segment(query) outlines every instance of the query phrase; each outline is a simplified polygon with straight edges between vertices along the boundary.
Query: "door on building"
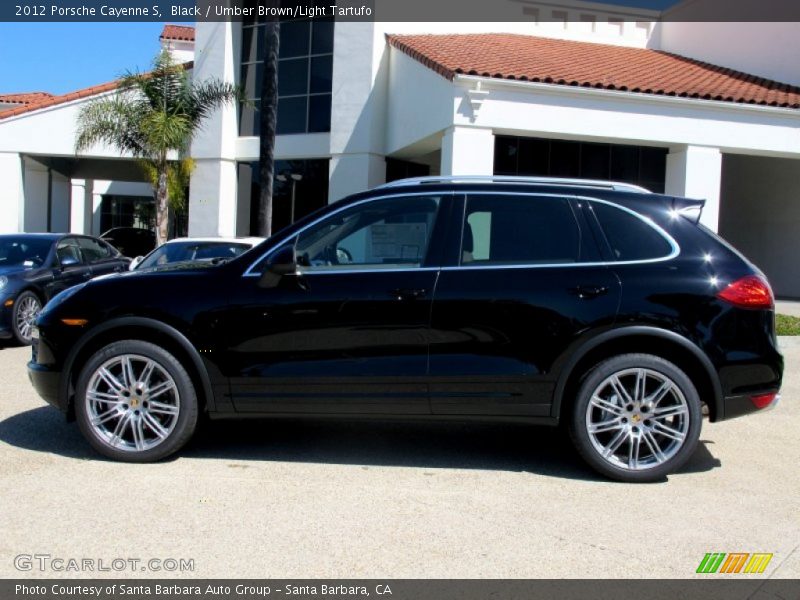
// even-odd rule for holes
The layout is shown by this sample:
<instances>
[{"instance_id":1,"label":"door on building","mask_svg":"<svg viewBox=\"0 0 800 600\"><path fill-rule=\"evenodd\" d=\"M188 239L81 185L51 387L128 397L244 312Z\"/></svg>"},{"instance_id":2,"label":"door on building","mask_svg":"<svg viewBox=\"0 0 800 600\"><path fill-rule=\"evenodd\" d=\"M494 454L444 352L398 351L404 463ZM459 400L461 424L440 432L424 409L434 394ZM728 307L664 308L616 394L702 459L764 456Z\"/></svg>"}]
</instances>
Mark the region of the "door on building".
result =
<instances>
[{"instance_id":1,"label":"door on building","mask_svg":"<svg viewBox=\"0 0 800 600\"><path fill-rule=\"evenodd\" d=\"M462 199L460 226L449 239L451 261L444 264L433 299L430 356L430 391L433 414L549 416L555 381L550 377L557 352L576 340L586 328L602 324L603 319L613 319L620 294L618 279L611 271L596 266L600 258L595 240L585 221L580 203L570 197L535 194L502 194L486 192Z\"/></svg>"},{"instance_id":2,"label":"door on building","mask_svg":"<svg viewBox=\"0 0 800 600\"><path fill-rule=\"evenodd\" d=\"M352 205L311 224L287 241L283 249L296 247L298 274L281 278L277 285L265 290L260 275L271 256L267 256L241 282L245 291L233 297L248 297L246 305L230 307L225 363L236 411L278 412L430 414L427 386L429 320L445 221L442 215L450 210L450 195L430 194L373 199Z\"/></svg>"}]
</instances>

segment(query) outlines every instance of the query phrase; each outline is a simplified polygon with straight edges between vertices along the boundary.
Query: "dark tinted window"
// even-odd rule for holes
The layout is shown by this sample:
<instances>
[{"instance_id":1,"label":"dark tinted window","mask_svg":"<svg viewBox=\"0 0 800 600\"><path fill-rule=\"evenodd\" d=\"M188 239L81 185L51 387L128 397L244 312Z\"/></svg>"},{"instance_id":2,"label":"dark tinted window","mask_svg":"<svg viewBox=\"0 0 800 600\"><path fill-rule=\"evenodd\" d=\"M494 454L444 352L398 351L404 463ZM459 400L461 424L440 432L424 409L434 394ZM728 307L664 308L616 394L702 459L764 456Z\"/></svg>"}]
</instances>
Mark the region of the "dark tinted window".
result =
<instances>
[{"instance_id":1,"label":"dark tinted window","mask_svg":"<svg viewBox=\"0 0 800 600\"><path fill-rule=\"evenodd\" d=\"M277 133L281 135L330 131L334 24L333 20L305 19L281 19L278 64L278 94ZM260 98L263 79L266 37L264 20L245 19L242 25L242 42L240 84L249 102L240 106L240 136L258 135L260 125L259 120Z\"/></svg>"},{"instance_id":2,"label":"dark tinted window","mask_svg":"<svg viewBox=\"0 0 800 600\"><path fill-rule=\"evenodd\" d=\"M62 261L66 258L73 258L79 263L83 263L84 261L76 238L65 238L58 243L56 252L58 260Z\"/></svg>"},{"instance_id":3,"label":"dark tinted window","mask_svg":"<svg viewBox=\"0 0 800 600\"><path fill-rule=\"evenodd\" d=\"M0 267L39 267L43 265L50 251L52 244L52 240L24 237L20 237L0 236Z\"/></svg>"},{"instance_id":4,"label":"dark tinted window","mask_svg":"<svg viewBox=\"0 0 800 600\"><path fill-rule=\"evenodd\" d=\"M85 262L91 263L106 259L111 258L112 254L110 248L103 244L93 239L87 238L78 238L78 243L84 258Z\"/></svg>"},{"instance_id":5,"label":"dark tinted window","mask_svg":"<svg viewBox=\"0 0 800 600\"><path fill-rule=\"evenodd\" d=\"M577 221L568 200L559 198L520 196L472 196L468 201L462 246L462 265L502 264L531 264L572 263L578 261L581 253L581 237Z\"/></svg>"},{"instance_id":6,"label":"dark tinted window","mask_svg":"<svg viewBox=\"0 0 800 600\"><path fill-rule=\"evenodd\" d=\"M621 261L629 261L661 258L669 255L672 249L670 243L657 231L643 219L616 207L593 201L592 208L598 219L616 260Z\"/></svg>"},{"instance_id":7,"label":"dark tinted window","mask_svg":"<svg viewBox=\"0 0 800 600\"><path fill-rule=\"evenodd\" d=\"M494 172L498 175L551 176L610 179L641 185L657 193L664 192L667 148L631 146L612 144L504 136L495 136Z\"/></svg>"}]
</instances>

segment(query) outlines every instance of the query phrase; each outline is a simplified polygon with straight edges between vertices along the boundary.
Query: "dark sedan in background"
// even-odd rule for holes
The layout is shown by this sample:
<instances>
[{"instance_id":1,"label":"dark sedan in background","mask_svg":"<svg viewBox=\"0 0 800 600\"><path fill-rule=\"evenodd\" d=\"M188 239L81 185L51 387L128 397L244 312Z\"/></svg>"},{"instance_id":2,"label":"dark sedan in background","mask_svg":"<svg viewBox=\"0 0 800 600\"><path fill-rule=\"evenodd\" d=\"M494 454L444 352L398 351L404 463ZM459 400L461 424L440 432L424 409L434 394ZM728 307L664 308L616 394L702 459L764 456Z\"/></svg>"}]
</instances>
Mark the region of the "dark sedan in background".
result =
<instances>
[{"instance_id":1,"label":"dark sedan in background","mask_svg":"<svg viewBox=\"0 0 800 600\"><path fill-rule=\"evenodd\" d=\"M22 344L30 344L33 322L44 304L56 294L72 286L97 276L126 270L130 261L105 242L93 237L69 234L11 234L0 236L0 339L13 339Z\"/></svg>"}]
</instances>

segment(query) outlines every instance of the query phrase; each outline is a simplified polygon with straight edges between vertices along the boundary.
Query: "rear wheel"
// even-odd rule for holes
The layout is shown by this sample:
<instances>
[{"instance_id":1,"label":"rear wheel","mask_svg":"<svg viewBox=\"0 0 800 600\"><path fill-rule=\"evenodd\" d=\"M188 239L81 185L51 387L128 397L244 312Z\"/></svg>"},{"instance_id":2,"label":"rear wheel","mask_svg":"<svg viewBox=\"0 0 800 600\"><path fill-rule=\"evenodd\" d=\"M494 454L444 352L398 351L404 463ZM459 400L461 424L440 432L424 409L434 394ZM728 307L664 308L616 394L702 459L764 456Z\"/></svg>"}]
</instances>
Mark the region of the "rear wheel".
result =
<instances>
[{"instance_id":1,"label":"rear wheel","mask_svg":"<svg viewBox=\"0 0 800 600\"><path fill-rule=\"evenodd\" d=\"M198 416L197 397L189 375L177 359L165 350L148 342L131 340L112 343L92 356L81 371L76 390L75 406L78 423L83 434L92 446L102 454L114 459L130 462L148 462L161 459L179 450L190 438L195 430Z\"/></svg>"},{"instance_id":2,"label":"rear wheel","mask_svg":"<svg viewBox=\"0 0 800 600\"><path fill-rule=\"evenodd\" d=\"M36 319L41 311L42 307L41 302L34 292L25 291L18 296L14 304L12 316L13 333L17 341L21 344L27 345L31 344L31 340L32 330Z\"/></svg>"},{"instance_id":3,"label":"rear wheel","mask_svg":"<svg viewBox=\"0 0 800 600\"><path fill-rule=\"evenodd\" d=\"M579 453L597 471L612 478L629 482L644 482L660 480L677 469L689 458L696 448L701 428L702 413L698 394L690 379L675 365L659 357L643 354L628 354L605 360L589 373L580 388L570 423L570 434Z\"/></svg>"}]
</instances>

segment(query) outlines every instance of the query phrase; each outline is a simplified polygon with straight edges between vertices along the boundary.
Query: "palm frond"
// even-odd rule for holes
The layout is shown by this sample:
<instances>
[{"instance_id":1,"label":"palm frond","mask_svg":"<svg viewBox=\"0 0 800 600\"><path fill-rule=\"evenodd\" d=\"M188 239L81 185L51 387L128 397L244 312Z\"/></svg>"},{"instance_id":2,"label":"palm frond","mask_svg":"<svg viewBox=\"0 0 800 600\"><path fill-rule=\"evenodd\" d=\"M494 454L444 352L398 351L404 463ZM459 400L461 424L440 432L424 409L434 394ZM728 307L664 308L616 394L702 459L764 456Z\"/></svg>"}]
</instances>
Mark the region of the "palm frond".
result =
<instances>
[{"instance_id":1,"label":"palm frond","mask_svg":"<svg viewBox=\"0 0 800 600\"><path fill-rule=\"evenodd\" d=\"M123 93L117 93L112 96L95 100L82 107L78 115L77 122L76 152L84 151L97 144L105 144L119 149L121 153L130 153L136 156L142 156L146 151L146 143L140 125L142 115L137 106L125 99Z\"/></svg>"},{"instance_id":2,"label":"palm frond","mask_svg":"<svg viewBox=\"0 0 800 600\"><path fill-rule=\"evenodd\" d=\"M239 87L216 79L212 79L199 83L193 83L186 98L188 115L196 126L200 126L215 110L224 105L233 102L246 102L245 92Z\"/></svg>"}]
</instances>

